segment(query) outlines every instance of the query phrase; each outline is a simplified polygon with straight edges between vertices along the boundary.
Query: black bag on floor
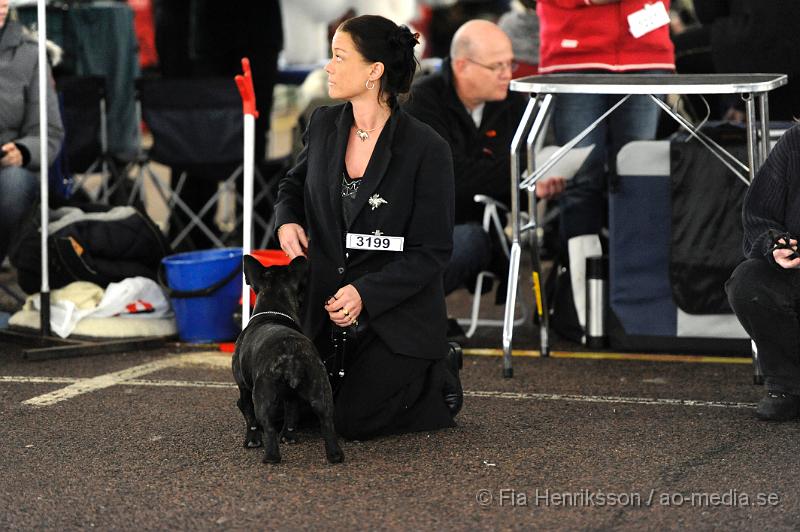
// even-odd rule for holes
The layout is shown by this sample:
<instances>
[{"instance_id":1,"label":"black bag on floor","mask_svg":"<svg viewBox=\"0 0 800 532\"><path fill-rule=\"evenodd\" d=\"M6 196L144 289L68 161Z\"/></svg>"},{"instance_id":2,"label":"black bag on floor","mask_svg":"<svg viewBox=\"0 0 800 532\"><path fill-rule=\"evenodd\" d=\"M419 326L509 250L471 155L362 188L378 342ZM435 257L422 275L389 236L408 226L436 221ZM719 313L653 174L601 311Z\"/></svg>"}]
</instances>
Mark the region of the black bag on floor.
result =
<instances>
[{"instance_id":1,"label":"black bag on floor","mask_svg":"<svg viewBox=\"0 0 800 532\"><path fill-rule=\"evenodd\" d=\"M554 261L551 269L545 281L545 288L546 300L548 304L549 320L550 327L563 338L576 342L581 342L584 335L583 328L580 324L575 305L572 291L569 267L569 261L559 253Z\"/></svg>"},{"instance_id":2,"label":"black bag on floor","mask_svg":"<svg viewBox=\"0 0 800 532\"><path fill-rule=\"evenodd\" d=\"M147 215L132 207L108 207L100 205L92 205L84 208L64 207L50 211L48 245L49 287L55 290L75 281L88 281L103 287L130 277L141 276L156 280L160 260L171 253L170 247L160 230ZM30 294L40 291L41 281L40 209L38 203L25 218L9 250L9 259L17 270L18 282L23 291Z\"/></svg>"}]
</instances>

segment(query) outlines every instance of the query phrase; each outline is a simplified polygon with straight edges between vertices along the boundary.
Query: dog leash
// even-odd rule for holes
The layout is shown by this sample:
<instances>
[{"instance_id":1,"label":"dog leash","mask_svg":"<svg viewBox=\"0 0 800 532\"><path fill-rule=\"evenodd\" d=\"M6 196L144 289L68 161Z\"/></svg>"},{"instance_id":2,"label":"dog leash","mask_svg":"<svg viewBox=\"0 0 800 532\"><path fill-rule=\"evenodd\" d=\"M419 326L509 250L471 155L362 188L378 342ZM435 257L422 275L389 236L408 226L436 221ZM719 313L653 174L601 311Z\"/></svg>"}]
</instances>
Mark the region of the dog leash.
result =
<instances>
[{"instance_id":1,"label":"dog leash","mask_svg":"<svg viewBox=\"0 0 800 532\"><path fill-rule=\"evenodd\" d=\"M347 327L337 331L332 326L331 331L331 338L334 356L335 366L339 368L334 372L341 378L345 376L344 364L348 340L348 334Z\"/></svg>"}]
</instances>

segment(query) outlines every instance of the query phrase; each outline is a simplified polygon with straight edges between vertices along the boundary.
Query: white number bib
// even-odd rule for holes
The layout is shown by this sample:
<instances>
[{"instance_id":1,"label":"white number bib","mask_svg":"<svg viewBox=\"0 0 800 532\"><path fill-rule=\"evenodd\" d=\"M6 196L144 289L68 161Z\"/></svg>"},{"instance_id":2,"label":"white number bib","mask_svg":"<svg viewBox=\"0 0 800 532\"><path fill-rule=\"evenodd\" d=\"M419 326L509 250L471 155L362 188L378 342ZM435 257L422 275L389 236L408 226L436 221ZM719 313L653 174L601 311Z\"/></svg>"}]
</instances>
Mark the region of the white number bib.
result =
<instances>
[{"instance_id":1,"label":"white number bib","mask_svg":"<svg viewBox=\"0 0 800 532\"><path fill-rule=\"evenodd\" d=\"M388 251L403 251L404 241L404 237L382 236L378 236L370 234L364 234L346 233L346 248L351 249Z\"/></svg>"},{"instance_id":2,"label":"white number bib","mask_svg":"<svg viewBox=\"0 0 800 532\"><path fill-rule=\"evenodd\" d=\"M654 30L670 23L670 18L664 5L661 1L650 4L645 4L644 8L628 15L629 29L634 38L638 38Z\"/></svg>"}]
</instances>

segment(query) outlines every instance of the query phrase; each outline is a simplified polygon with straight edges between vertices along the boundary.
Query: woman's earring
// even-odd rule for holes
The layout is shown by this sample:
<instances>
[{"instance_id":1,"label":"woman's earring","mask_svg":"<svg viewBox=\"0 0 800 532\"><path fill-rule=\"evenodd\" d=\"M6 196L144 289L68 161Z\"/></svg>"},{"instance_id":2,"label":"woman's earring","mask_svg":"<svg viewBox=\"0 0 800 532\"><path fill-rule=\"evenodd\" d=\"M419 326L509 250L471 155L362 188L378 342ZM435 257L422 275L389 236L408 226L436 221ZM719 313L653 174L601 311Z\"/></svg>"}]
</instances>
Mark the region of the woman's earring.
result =
<instances>
[{"instance_id":1,"label":"woman's earring","mask_svg":"<svg viewBox=\"0 0 800 532\"><path fill-rule=\"evenodd\" d=\"M369 79L365 82L365 85L366 89L370 90L374 89L375 85L374 81L373 81ZM371 82L371 86L370 84Z\"/></svg>"}]
</instances>

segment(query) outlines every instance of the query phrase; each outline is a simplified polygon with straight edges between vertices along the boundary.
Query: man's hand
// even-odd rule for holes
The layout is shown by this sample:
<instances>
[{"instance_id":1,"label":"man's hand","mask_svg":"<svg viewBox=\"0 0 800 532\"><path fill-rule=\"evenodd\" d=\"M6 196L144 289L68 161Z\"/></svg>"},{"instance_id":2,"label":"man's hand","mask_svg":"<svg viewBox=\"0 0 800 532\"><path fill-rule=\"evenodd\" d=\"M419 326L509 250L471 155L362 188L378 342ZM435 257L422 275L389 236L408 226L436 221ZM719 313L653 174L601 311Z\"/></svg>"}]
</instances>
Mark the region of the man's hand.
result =
<instances>
[{"instance_id":1,"label":"man's hand","mask_svg":"<svg viewBox=\"0 0 800 532\"><path fill-rule=\"evenodd\" d=\"M281 248L291 260L298 256L306 256L308 245L308 239L303 229L299 224L293 223L289 223L279 226L277 233Z\"/></svg>"},{"instance_id":2,"label":"man's hand","mask_svg":"<svg viewBox=\"0 0 800 532\"><path fill-rule=\"evenodd\" d=\"M340 327L346 327L352 325L357 324L357 320L363 308L362 300L359 293L352 284L348 284L337 291L326 303L324 308L329 314L330 320L336 325Z\"/></svg>"},{"instance_id":3,"label":"man's hand","mask_svg":"<svg viewBox=\"0 0 800 532\"><path fill-rule=\"evenodd\" d=\"M0 148L5 154L0 160L0 166L8 167L12 166L21 167L23 162L22 154L14 142L10 142L0 146Z\"/></svg>"},{"instance_id":4,"label":"man's hand","mask_svg":"<svg viewBox=\"0 0 800 532\"><path fill-rule=\"evenodd\" d=\"M555 198L563 192L566 184L566 179L562 177L551 177L549 178L540 180L536 183L535 194L537 198L547 200Z\"/></svg>"},{"instance_id":5,"label":"man's hand","mask_svg":"<svg viewBox=\"0 0 800 532\"><path fill-rule=\"evenodd\" d=\"M775 262L784 269L792 269L800 267L800 257L796 256L797 250L797 239L792 239L788 242L792 249L786 248L779 248L772 251ZM790 258L791 254L795 254L795 258Z\"/></svg>"}]
</instances>

